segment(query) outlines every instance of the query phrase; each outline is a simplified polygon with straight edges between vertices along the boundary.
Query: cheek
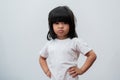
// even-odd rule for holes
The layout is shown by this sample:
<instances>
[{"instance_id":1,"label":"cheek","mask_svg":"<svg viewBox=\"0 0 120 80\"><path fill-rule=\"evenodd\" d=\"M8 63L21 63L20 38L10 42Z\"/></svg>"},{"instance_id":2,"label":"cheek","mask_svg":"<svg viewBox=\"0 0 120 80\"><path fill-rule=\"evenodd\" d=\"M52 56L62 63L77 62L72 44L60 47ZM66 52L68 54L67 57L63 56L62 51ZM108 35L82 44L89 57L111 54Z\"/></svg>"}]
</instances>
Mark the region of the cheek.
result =
<instances>
[{"instance_id":1,"label":"cheek","mask_svg":"<svg viewBox=\"0 0 120 80\"><path fill-rule=\"evenodd\" d=\"M53 26L53 30L56 34L57 28L56 30L56 26Z\"/></svg>"},{"instance_id":2,"label":"cheek","mask_svg":"<svg viewBox=\"0 0 120 80\"><path fill-rule=\"evenodd\" d=\"M65 30L67 31L65 32L69 32L69 28L70 29L68 25Z\"/></svg>"},{"instance_id":3,"label":"cheek","mask_svg":"<svg viewBox=\"0 0 120 80\"><path fill-rule=\"evenodd\" d=\"M53 29L54 31L56 27L53 25Z\"/></svg>"}]
</instances>

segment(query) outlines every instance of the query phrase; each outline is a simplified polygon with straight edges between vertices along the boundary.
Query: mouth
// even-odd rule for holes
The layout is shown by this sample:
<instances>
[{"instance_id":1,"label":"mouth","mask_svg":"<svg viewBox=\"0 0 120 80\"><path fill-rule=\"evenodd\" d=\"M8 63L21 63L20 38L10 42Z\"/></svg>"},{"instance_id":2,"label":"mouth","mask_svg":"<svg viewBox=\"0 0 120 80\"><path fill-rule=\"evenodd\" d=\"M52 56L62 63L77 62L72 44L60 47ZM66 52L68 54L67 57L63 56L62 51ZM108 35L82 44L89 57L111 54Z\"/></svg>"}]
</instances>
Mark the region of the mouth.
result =
<instances>
[{"instance_id":1,"label":"mouth","mask_svg":"<svg viewBox=\"0 0 120 80\"><path fill-rule=\"evenodd\" d=\"M58 30L59 33L63 33L65 31L63 30Z\"/></svg>"}]
</instances>

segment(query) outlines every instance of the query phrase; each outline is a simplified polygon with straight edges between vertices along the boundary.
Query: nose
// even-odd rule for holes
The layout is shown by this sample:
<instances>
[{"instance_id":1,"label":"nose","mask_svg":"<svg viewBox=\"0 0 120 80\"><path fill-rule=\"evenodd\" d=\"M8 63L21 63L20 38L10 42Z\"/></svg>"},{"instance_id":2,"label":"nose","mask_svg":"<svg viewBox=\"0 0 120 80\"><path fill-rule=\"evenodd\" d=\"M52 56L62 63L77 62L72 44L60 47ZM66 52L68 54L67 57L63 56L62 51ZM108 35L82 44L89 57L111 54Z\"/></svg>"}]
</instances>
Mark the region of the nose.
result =
<instances>
[{"instance_id":1,"label":"nose","mask_svg":"<svg viewBox=\"0 0 120 80\"><path fill-rule=\"evenodd\" d=\"M57 27L62 28L64 27L64 23L59 23L59 26Z\"/></svg>"}]
</instances>

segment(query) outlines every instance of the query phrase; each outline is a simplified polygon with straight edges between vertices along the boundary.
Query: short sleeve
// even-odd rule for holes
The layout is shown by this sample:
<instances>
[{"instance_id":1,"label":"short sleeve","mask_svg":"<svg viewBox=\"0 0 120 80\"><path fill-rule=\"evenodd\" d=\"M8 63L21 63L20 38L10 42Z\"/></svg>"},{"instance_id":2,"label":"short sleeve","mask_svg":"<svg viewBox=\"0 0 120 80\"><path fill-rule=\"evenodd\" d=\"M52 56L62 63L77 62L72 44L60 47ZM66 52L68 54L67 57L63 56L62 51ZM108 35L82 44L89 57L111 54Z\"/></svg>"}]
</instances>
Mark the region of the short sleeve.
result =
<instances>
[{"instance_id":1,"label":"short sleeve","mask_svg":"<svg viewBox=\"0 0 120 80\"><path fill-rule=\"evenodd\" d=\"M45 58L49 57L48 56L48 47L49 43L50 42L46 43L44 47L40 50L40 56L44 57Z\"/></svg>"},{"instance_id":2,"label":"short sleeve","mask_svg":"<svg viewBox=\"0 0 120 80\"><path fill-rule=\"evenodd\" d=\"M83 55L87 54L90 50L92 50L88 45L83 39L80 39L76 38L76 46L77 52L84 54Z\"/></svg>"}]
</instances>

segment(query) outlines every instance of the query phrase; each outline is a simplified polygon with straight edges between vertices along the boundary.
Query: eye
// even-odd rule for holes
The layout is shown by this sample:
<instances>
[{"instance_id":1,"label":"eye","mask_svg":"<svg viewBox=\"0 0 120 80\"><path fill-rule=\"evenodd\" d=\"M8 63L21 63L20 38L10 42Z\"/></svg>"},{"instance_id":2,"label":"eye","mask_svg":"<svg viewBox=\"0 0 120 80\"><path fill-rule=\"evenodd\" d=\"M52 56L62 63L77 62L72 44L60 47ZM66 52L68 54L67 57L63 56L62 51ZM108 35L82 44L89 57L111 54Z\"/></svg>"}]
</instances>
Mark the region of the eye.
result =
<instances>
[{"instance_id":1,"label":"eye","mask_svg":"<svg viewBox=\"0 0 120 80\"><path fill-rule=\"evenodd\" d=\"M64 22L64 24L68 24L68 22Z\"/></svg>"},{"instance_id":2,"label":"eye","mask_svg":"<svg viewBox=\"0 0 120 80\"><path fill-rule=\"evenodd\" d=\"M59 24L59 22L55 22L54 24Z\"/></svg>"},{"instance_id":3,"label":"eye","mask_svg":"<svg viewBox=\"0 0 120 80\"><path fill-rule=\"evenodd\" d=\"M59 24L59 22L56 22L56 24Z\"/></svg>"}]
</instances>

